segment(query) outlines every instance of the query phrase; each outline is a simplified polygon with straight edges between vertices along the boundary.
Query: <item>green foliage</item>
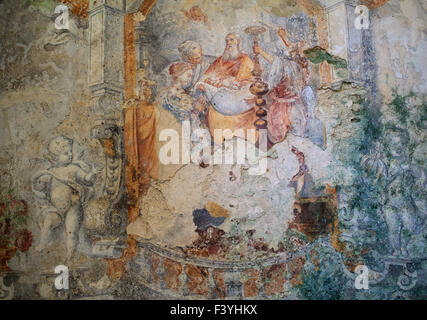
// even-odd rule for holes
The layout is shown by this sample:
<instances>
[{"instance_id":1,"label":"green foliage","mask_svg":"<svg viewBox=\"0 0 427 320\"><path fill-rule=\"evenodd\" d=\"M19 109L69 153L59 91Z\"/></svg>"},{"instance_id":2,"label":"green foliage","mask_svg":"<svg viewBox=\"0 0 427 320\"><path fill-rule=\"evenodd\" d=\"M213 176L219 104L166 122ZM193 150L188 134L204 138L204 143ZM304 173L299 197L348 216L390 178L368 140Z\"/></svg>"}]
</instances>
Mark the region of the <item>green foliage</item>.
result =
<instances>
[{"instance_id":1,"label":"green foliage","mask_svg":"<svg viewBox=\"0 0 427 320\"><path fill-rule=\"evenodd\" d=\"M365 98L361 97L358 102L362 107L360 113L360 117L362 120L362 125L364 134L363 139L363 144L362 142L358 151L363 154L367 153L372 147L375 142L379 140L383 132L382 126L380 122L380 116L378 110L374 109Z\"/></svg>"},{"instance_id":2,"label":"green foliage","mask_svg":"<svg viewBox=\"0 0 427 320\"><path fill-rule=\"evenodd\" d=\"M339 258L336 253L332 253L330 249L320 248L316 248L315 251L318 258L314 264L311 260L310 254L306 255L307 262L304 267L302 273L302 284L298 285L297 288L300 293L305 299L316 300L336 300L345 299L344 292L344 286L347 281L346 277L341 270Z\"/></svg>"},{"instance_id":3,"label":"green foliage","mask_svg":"<svg viewBox=\"0 0 427 320\"><path fill-rule=\"evenodd\" d=\"M325 61L339 69L347 69L347 64L346 60L336 56L332 55L325 50L325 49L318 46L315 47L310 49L305 50L304 53L311 62L315 64L318 64L324 61Z\"/></svg>"},{"instance_id":4,"label":"green foliage","mask_svg":"<svg viewBox=\"0 0 427 320\"><path fill-rule=\"evenodd\" d=\"M381 255L389 254L389 230L384 215L384 208L392 199L401 201L403 206L409 205L410 199L426 199L426 192L420 189L422 185L417 183L410 170L402 171L399 167L410 168L415 164L423 166L422 151L418 156L418 160L414 161L415 152L425 141L425 122L427 118L426 102L412 92L403 96L398 94L397 89L393 89L393 96L391 101L381 109L362 95L352 95L344 100L350 99L362 107L353 113L359 120L360 129L354 130L353 124L347 124L348 128L353 134L345 140L338 140L338 146L334 146L334 155L339 158L345 167L352 169L356 174L353 184L346 187L349 198L346 203L347 209L354 214L358 213L358 218L350 232L352 240L354 253L374 250ZM391 167L394 174L399 173L399 183L391 184ZM364 254L361 259L370 260L374 265L378 263L372 255ZM341 225L339 230L346 231L346 226ZM409 237L412 236L404 231L402 236ZM392 157L397 151L398 157Z\"/></svg>"},{"instance_id":5,"label":"green foliage","mask_svg":"<svg viewBox=\"0 0 427 320\"><path fill-rule=\"evenodd\" d=\"M425 143L425 128L427 117L427 106L424 95L420 104L410 103L411 99L418 98L413 92L403 96L398 94L397 89L393 89L393 99L387 106L384 112L389 112L396 117L394 118L388 118L384 123L384 133L382 141L386 152L387 160L391 161L392 157L390 151L392 148L396 148L396 142L388 138L392 135L400 137L400 146L402 155L406 157L406 163L402 163L402 165L409 165L412 163L415 150L420 144Z\"/></svg>"},{"instance_id":6,"label":"green foliage","mask_svg":"<svg viewBox=\"0 0 427 320\"><path fill-rule=\"evenodd\" d=\"M25 6L31 6L44 10L54 13L52 12L59 3L58 1L54 0L25 0L24 3Z\"/></svg>"},{"instance_id":7,"label":"green foliage","mask_svg":"<svg viewBox=\"0 0 427 320\"><path fill-rule=\"evenodd\" d=\"M414 95L415 94L411 93L407 96L403 96L399 95L396 88L395 87L392 91L392 93L393 99L389 105L390 108L396 113L398 117L400 122L405 125L406 125L409 115L409 111L406 104L407 98L414 96Z\"/></svg>"},{"instance_id":8,"label":"green foliage","mask_svg":"<svg viewBox=\"0 0 427 320\"><path fill-rule=\"evenodd\" d=\"M416 148L424 139L422 128L426 114L425 101L421 105L409 107L409 99L417 97L413 92L405 96L397 94L397 89L393 89L393 100L383 108L381 117L377 111L371 107L365 102L360 114L364 131L363 142L359 150L363 154L367 155L374 150L374 154L382 154L385 158L372 156L370 161L377 162L383 161L383 166L387 166L388 170L395 165L407 168L412 166L412 158ZM401 199L404 203L409 201L417 194L415 178L408 172L400 172L400 184L390 185L390 172L384 172L380 175L375 174L371 168L354 163L354 167L360 174L353 187L353 196L350 201L351 209L360 212L366 220L369 227L375 230L377 240L376 249L379 253L387 249L388 237L388 229L382 213L382 208L392 200ZM369 248L368 244L364 243L364 239L359 237L361 239L360 246ZM393 156L391 152L397 150L400 157ZM390 161L394 161L393 166ZM363 225L358 226L363 229Z\"/></svg>"}]
</instances>

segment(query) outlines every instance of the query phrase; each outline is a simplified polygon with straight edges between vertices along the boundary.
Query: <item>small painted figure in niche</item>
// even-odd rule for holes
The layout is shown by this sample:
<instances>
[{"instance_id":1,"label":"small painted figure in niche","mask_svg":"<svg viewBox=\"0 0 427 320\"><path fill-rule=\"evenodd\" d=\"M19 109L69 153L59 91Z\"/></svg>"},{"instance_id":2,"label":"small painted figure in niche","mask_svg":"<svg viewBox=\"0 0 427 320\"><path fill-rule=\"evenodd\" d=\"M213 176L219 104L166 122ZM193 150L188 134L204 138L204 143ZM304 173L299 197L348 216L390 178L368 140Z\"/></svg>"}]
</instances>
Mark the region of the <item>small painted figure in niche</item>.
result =
<instances>
[{"instance_id":1,"label":"small painted figure in niche","mask_svg":"<svg viewBox=\"0 0 427 320\"><path fill-rule=\"evenodd\" d=\"M296 198L306 198L324 196L324 192L323 191L315 187L314 181L305 162L305 155L294 146L291 147L291 152L295 154L298 160L299 166L299 171L292 178L288 186L294 187L296 194Z\"/></svg>"},{"instance_id":2,"label":"small painted figure in niche","mask_svg":"<svg viewBox=\"0 0 427 320\"><path fill-rule=\"evenodd\" d=\"M40 251L47 247L53 230L64 223L66 235L66 239L67 259L71 259L77 244L79 231L83 216L84 204L90 197L90 186L93 186L96 178L96 170L83 162L79 161L73 161L73 141L66 137L60 136L53 139L49 144L48 149L53 162L53 166L46 170L41 171L37 173L33 180L33 190L37 198L44 201L47 205L41 212L41 216L43 219L41 230L41 238L36 250Z\"/></svg>"}]
</instances>

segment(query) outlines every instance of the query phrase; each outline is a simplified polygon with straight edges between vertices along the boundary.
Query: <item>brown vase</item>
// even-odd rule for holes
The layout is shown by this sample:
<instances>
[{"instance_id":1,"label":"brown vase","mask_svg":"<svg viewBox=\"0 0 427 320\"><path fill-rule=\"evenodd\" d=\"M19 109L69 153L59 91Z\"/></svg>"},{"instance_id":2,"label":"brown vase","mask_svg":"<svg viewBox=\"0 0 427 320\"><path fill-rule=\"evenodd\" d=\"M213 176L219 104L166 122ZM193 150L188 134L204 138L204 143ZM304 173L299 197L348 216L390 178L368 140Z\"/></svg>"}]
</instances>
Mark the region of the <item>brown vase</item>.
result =
<instances>
[{"instance_id":1,"label":"brown vase","mask_svg":"<svg viewBox=\"0 0 427 320\"><path fill-rule=\"evenodd\" d=\"M252 94L260 97L268 93L268 85L265 83L259 80L256 80L250 87L250 89L249 89Z\"/></svg>"},{"instance_id":2,"label":"brown vase","mask_svg":"<svg viewBox=\"0 0 427 320\"><path fill-rule=\"evenodd\" d=\"M0 247L0 271L10 271L11 269L7 266L7 262L15 256L17 249L16 247Z\"/></svg>"}]
</instances>

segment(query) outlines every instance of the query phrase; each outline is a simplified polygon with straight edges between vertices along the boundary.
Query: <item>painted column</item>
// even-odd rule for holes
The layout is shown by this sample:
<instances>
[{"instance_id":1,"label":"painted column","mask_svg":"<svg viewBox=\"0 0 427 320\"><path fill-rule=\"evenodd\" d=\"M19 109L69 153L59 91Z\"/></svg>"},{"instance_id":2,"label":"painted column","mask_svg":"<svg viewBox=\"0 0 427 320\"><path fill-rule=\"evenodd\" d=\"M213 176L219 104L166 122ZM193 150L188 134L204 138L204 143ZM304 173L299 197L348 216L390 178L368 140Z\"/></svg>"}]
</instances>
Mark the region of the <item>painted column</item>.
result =
<instances>
[{"instance_id":1,"label":"painted column","mask_svg":"<svg viewBox=\"0 0 427 320\"><path fill-rule=\"evenodd\" d=\"M329 38L328 51L332 55L347 60L347 71L334 66L332 69L331 80L333 84L344 80L349 81L363 83L366 81L366 76L364 73L366 68L364 62L366 54L366 47L363 40L370 31L367 29L357 29L355 23L358 14L355 13L356 8L361 2L357 0L323 0L322 5L325 11Z\"/></svg>"},{"instance_id":2,"label":"painted column","mask_svg":"<svg viewBox=\"0 0 427 320\"><path fill-rule=\"evenodd\" d=\"M93 112L98 118L92 128L92 137L100 142L103 148L105 159L104 177L102 194L89 205L85 227L89 233L103 236L102 240L97 242L93 249L93 255L105 257L118 257L122 254L119 243L125 244L126 208L120 205L124 196L123 190L124 178L123 162L122 107L124 99L124 32L125 0L90 0L89 7L89 41L90 45L89 56L88 85L93 95L90 104Z\"/></svg>"},{"instance_id":3,"label":"painted column","mask_svg":"<svg viewBox=\"0 0 427 320\"><path fill-rule=\"evenodd\" d=\"M125 4L125 14L121 28L123 34L121 50L123 57L121 61L124 71L124 98L126 102L120 107L123 117L123 147L125 163L124 170L126 179L122 184L127 186L120 189L127 189L127 223L134 221L137 217L139 213L139 198L143 189L149 184L150 175L146 174L151 170L146 170L138 165L141 161L140 157L144 158L144 154L151 154L155 151L153 143L145 141L140 144L138 143L145 135L152 136L155 132L155 128L148 124L156 122L151 120L155 119L154 108L139 100L136 90L137 78L137 63L136 48L135 27L137 23L144 21L146 16L154 5L157 0L128 0ZM128 236L123 254L117 259L108 260L108 275L113 279L118 279L122 277L126 270L126 264L134 258L138 250L136 240Z\"/></svg>"}]
</instances>

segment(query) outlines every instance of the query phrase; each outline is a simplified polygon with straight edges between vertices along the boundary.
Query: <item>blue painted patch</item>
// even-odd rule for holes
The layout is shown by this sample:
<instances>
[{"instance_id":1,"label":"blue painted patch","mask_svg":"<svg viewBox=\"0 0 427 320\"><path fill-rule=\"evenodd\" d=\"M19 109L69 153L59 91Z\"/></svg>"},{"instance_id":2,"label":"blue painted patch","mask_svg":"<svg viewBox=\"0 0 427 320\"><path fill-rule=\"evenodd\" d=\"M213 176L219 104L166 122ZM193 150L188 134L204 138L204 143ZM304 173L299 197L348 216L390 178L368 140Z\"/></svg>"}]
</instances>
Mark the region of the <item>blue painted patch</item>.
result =
<instances>
[{"instance_id":1,"label":"blue painted patch","mask_svg":"<svg viewBox=\"0 0 427 320\"><path fill-rule=\"evenodd\" d=\"M211 216L209 212L205 209L197 209L193 211L193 221L195 225L196 225L198 229L203 230L207 229L210 226L218 226L222 224L225 220L225 217L215 217Z\"/></svg>"}]
</instances>

